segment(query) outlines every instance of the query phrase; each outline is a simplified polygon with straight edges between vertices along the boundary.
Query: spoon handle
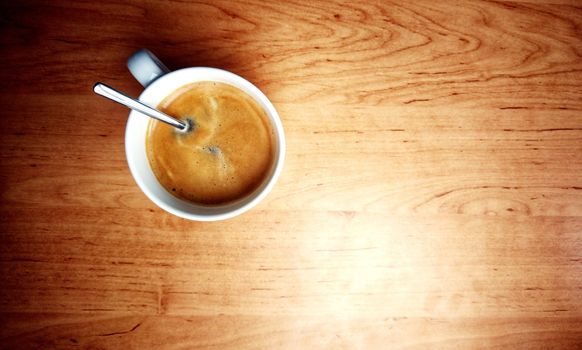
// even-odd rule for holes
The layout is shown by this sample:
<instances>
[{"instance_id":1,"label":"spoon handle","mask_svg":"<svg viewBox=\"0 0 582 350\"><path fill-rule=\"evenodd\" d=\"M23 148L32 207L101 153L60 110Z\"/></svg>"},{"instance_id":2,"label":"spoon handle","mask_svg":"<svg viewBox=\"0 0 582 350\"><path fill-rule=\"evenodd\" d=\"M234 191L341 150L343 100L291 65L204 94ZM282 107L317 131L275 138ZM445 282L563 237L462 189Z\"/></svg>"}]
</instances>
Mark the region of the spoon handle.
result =
<instances>
[{"instance_id":1,"label":"spoon handle","mask_svg":"<svg viewBox=\"0 0 582 350\"><path fill-rule=\"evenodd\" d=\"M146 105L141 102L126 95L102 83L96 83L93 88L94 92L100 95L134 110L168 124L181 130L184 130L188 127L186 123L171 117L151 107Z\"/></svg>"}]
</instances>

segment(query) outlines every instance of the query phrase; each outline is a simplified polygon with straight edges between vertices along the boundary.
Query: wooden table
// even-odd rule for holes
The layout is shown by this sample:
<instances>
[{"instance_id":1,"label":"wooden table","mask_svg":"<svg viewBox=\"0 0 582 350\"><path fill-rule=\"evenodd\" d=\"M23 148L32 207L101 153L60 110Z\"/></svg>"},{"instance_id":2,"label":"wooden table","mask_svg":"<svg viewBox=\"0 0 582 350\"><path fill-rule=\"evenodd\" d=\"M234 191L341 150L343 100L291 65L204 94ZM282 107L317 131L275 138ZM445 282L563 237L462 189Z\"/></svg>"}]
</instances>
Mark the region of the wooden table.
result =
<instances>
[{"instance_id":1,"label":"wooden table","mask_svg":"<svg viewBox=\"0 0 582 350\"><path fill-rule=\"evenodd\" d=\"M468 348L581 349L582 341L582 4L578 1L481 2L477 1L364 1L356 2L302 1L135 1L112 2L74 1L20 1L1 4L0 107L1 247L0 348L122 349L311 349ZM124 129L128 111L91 93L93 82L104 81L136 97L142 89L125 68L126 57L142 46L153 50L169 67L210 66L230 70L254 82L273 101L283 120L288 142L286 167L275 189L257 208L235 219L213 223L190 222L168 214L151 203L133 182L124 154Z\"/></svg>"}]
</instances>

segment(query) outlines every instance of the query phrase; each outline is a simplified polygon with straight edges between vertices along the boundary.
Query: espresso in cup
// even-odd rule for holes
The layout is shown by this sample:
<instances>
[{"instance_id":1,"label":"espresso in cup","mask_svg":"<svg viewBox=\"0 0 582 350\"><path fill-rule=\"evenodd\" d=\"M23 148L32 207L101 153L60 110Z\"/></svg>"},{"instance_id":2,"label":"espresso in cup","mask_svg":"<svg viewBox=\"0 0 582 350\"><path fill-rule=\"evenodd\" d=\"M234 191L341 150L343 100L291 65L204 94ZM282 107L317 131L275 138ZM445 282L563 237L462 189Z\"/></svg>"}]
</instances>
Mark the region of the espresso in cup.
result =
<instances>
[{"instance_id":1,"label":"espresso in cup","mask_svg":"<svg viewBox=\"0 0 582 350\"><path fill-rule=\"evenodd\" d=\"M221 69L206 67L192 67L171 71L148 50L141 49L128 59L128 67L131 73L145 88L138 98L142 103L153 106L181 119L192 119L192 134L181 135L171 128L161 124L150 123L150 119L135 110L130 113L125 133L125 150L130 171L138 186L148 198L161 208L172 214L188 220L203 221L225 220L243 214L265 199L277 182L284 165L286 145L282 122L274 106L264 94L250 82L235 74ZM223 115L215 120L210 118L209 111L215 107ZM255 111L249 115L242 116L237 110ZM234 107L218 108L229 105Z\"/></svg>"},{"instance_id":2,"label":"espresso in cup","mask_svg":"<svg viewBox=\"0 0 582 350\"><path fill-rule=\"evenodd\" d=\"M195 204L208 205L219 205L235 201L248 195L264 182L273 164L274 156L274 133L265 110L249 95L236 87L225 83L210 81L202 81L183 86L166 97L157 107L162 112L189 123L191 127L190 131L184 133L166 124L153 120L149 123L146 138L146 153L152 171L160 184L170 193L176 197Z\"/></svg>"}]
</instances>

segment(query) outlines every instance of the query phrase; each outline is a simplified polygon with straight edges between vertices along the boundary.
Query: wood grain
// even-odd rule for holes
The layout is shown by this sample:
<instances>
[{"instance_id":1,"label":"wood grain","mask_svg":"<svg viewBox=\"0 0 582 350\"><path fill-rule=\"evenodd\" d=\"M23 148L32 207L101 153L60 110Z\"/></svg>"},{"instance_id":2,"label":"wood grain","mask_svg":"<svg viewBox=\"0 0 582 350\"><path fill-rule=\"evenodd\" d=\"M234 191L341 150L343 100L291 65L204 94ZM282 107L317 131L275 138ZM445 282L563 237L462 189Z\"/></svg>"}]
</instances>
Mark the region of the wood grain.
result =
<instances>
[{"instance_id":1,"label":"wood grain","mask_svg":"<svg viewBox=\"0 0 582 350\"><path fill-rule=\"evenodd\" d=\"M338 1L177 1L63 2L22 1L0 4L0 274L0 348L300 349L473 348L573 349L582 347L582 7L578 1L363 1L347 3ZM92 94L92 83L102 80L135 96L142 90L125 69L125 59L139 47L150 47L169 67L212 66L236 72L259 86L274 103L283 120L288 144L286 164L281 179L267 199L251 212L222 223L187 222L161 211L140 192L127 169L124 151L124 129L127 111Z\"/></svg>"}]
</instances>

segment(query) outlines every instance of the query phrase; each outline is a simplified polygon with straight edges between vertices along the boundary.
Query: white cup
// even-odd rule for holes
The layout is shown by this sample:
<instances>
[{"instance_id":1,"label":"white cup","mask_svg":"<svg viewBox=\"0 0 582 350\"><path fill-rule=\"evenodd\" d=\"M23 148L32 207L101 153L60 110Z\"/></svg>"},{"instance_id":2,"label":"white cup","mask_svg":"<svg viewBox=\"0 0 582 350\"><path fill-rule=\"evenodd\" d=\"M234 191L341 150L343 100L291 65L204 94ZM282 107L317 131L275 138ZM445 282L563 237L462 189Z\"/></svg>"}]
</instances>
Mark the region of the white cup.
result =
<instances>
[{"instance_id":1,"label":"white cup","mask_svg":"<svg viewBox=\"0 0 582 350\"><path fill-rule=\"evenodd\" d=\"M201 205L182 200L173 196L160 184L151 169L146 153L146 132L150 118L136 111L131 111L127 124L125 138L126 155L130 170L137 184L149 199L166 211L182 218L199 221L214 221L228 219L246 212L264 199L274 186L282 170L285 154L285 137L281 121L277 112L272 104L262 92L250 82L235 74L221 69L202 67L186 68L170 72L149 50L142 49L128 59L128 67L133 75L145 88L139 97L140 101L148 105L155 107L166 97L179 88L187 84L202 81L215 81L229 84L238 88L245 92L258 102L266 112L274 132L274 152L272 165L262 184L254 191L241 199L221 205Z\"/></svg>"}]
</instances>

